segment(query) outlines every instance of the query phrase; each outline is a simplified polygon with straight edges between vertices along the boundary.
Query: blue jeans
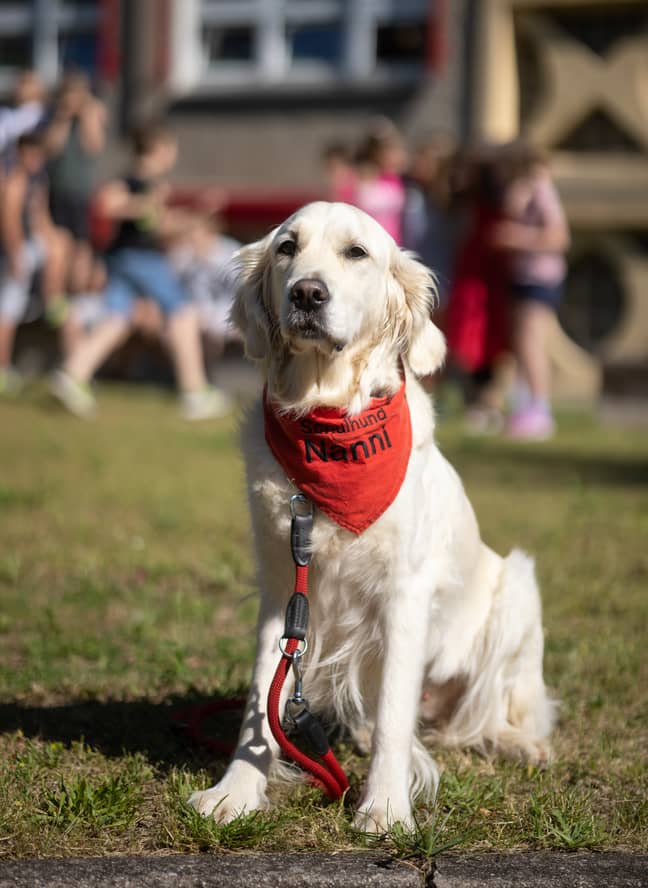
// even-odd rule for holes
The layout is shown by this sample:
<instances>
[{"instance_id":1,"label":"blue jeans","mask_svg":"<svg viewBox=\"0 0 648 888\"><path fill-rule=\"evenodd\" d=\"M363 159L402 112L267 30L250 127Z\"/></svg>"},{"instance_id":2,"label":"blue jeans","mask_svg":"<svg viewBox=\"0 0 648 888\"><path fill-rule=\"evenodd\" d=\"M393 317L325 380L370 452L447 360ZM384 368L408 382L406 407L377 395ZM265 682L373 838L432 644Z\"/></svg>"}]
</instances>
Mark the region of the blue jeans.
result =
<instances>
[{"instance_id":1,"label":"blue jeans","mask_svg":"<svg viewBox=\"0 0 648 888\"><path fill-rule=\"evenodd\" d=\"M107 257L108 282L104 295L105 305L108 312L128 318L132 313L134 301L138 298L150 298L155 301L165 315L170 315L186 304L190 298L180 283L172 267L164 254L160 251L124 248Z\"/></svg>"}]
</instances>

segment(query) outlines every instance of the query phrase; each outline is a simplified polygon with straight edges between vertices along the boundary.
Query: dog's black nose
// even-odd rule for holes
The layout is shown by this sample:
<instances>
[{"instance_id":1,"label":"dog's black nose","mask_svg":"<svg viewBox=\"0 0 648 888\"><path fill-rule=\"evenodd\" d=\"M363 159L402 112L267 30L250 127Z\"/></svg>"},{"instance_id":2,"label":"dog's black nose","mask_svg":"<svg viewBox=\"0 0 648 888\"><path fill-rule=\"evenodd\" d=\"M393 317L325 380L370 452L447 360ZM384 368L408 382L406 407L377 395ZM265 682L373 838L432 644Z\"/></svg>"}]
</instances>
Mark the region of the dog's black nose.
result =
<instances>
[{"instance_id":1,"label":"dog's black nose","mask_svg":"<svg viewBox=\"0 0 648 888\"><path fill-rule=\"evenodd\" d=\"M318 279L310 279L306 278L298 281L293 285L290 291L290 301L296 307L305 311L312 311L318 309L330 300L330 294L325 283Z\"/></svg>"}]
</instances>

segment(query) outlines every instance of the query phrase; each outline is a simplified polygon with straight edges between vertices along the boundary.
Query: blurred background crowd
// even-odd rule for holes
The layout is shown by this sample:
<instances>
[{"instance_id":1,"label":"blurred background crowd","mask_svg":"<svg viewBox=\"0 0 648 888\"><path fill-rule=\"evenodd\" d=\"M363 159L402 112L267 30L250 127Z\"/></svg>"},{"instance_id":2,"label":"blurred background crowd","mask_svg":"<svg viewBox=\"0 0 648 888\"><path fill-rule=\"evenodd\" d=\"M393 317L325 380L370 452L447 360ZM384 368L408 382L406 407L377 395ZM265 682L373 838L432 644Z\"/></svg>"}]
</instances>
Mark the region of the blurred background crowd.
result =
<instances>
[{"instance_id":1,"label":"blurred background crowd","mask_svg":"<svg viewBox=\"0 0 648 888\"><path fill-rule=\"evenodd\" d=\"M49 371L52 392L73 412L87 416L96 406L90 383L97 371L125 378L165 378L172 367L186 418L199 419L227 412L230 399L217 384L223 351L240 348L226 322L234 280L232 259L239 244L262 234L306 200L324 198L354 203L375 217L403 247L413 250L436 272L439 295L438 319L451 347L442 397L462 401L471 431L504 431L517 438L543 438L553 434L552 399L593 404L603 396L642 397L648 389L648 96L648 10L643 2L522 2L518 0L357 0L187 0L0 2L0 85L6 97L0 116L0 395L16 395L28 376Z\"/></svg>"},{"instance_id":2,"label":"blurred background crowd","mask_svg":"<svg viewBox=\"0 0 648 888\"><path fill-rule=\"evenodd\" d=\"M67 71L49 98L36 71L26 69L17 76L12 105L2 109L3 132L0 207L0 392L11 395L19 391L23 378L12 362L17 329L23 321L42 318L58 336L58 369L51 375L51 392L71 411L81 416L92 413L96 403L89 385L97 371L137 330L163 346L172 361L186 419L205 419L228 411L228 399L222 391L208 384L202 337L211 355L222 350L227 334L232 282L231 260L238 243L220 233L218 210L211 207L184 209L172 206L168 175L176 164L177 141L172 132L157 122L142 123L130 133L131 153L121 176L98 184L96 169L106 148L108 116L104 104L92 93L87 76L80 70Z\"/></svg>"}]
</instances>

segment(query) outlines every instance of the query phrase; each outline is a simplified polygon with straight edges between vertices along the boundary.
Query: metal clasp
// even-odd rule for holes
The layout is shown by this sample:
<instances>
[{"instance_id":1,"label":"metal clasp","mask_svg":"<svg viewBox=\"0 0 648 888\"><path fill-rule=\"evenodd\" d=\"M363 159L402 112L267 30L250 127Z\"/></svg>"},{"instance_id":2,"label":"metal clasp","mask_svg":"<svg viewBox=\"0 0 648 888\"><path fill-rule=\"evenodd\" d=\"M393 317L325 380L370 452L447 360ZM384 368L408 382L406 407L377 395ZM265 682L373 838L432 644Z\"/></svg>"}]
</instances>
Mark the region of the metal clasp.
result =
<instances>
[{"instance_id":1,"label":"metal clasp","mask_svg":"<svg viewBox=\"0 0 648 888\"><path fill-rule=\"evenodd\" d=\"M311 502L303 493L298 493L290 496L290 506L291 516L294 520L297 517L313 517L313 507ZM299 510L297 506L302 506L304 510Z\"/></svg>"},{"instance_id":2,"label":"metal clasp","mask_svg":"<svg viewBox=\"0 0 648 888\"><path fill-rule=\"evenodd\" d=\"M303 676L302 659L307 647L306 642L303 648L299 648L290 655L295 684L293 694L288 700L286 706L286 714L295 725L297 724L296 719L303 711L308 709L308 702L303 693Z\"/></svg>"},{"instance_id":3,"label":"metal clasp","mask_svg":"<svg viewBox=\"0 0 648 888\"><path fill-rule=\"evenodd\" d=\"M298 648L292 653L288 653L286 649L286 642L291 639L282 636L279 640L278 645L283 656L287 656L294 661L295 657L300 658L305 654L308 648L308 643L307 639L300 640L300 644L304 646Z\"/></svg>"},{"instance_id":4,"label":"metal clasp","mask_svg":"<svg viewBox=\"0 0 648 888\"><path fill-rule=\"evenodd\" d=\"M290 702L296 705L304 704L303 691L303 673L301 661L303 656L304 651L296 652L298 656L293 655L292 660L292 667L295 680L295 686L293 695Z\"/></svg>"}]
</instances>

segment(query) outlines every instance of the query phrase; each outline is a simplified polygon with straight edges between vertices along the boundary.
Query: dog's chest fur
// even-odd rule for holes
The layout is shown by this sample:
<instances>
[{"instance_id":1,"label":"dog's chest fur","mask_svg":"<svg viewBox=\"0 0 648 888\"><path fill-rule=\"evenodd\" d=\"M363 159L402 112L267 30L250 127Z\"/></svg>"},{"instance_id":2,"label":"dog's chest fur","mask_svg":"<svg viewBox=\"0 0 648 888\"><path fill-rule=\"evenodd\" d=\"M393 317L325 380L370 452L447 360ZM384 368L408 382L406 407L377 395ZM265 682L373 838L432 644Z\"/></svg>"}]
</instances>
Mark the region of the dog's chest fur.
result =
<instances>
[{"instance_id":1,"label":"dog's chest fur","mask_svg":"<svg viewBox=\"0 0 648 888\"><path fill-rule=\"evenodd\" d=\"M450 554L444 531L439 530L430 538L429 526L442 527L442 522L430 512L444 510L445 494L437 502L420 499L420 486L426 471L438 471L442 459L433 442L433 417L428 398L417 385L407 387L413 418L413 447L408 475L396 500L379 519L359 536L345 530L321 513L316 511L313 534L313 559L309 577L311 614L305 690L313 706L321 712L328 712L352 729L372 716L380 681L390 601L403 592L403 578L424 567L432 591L441 564ZM282 613L294 586L294 566L290 550L290 497L297 492L274 457L264 439L262 410L258 404L249 414L242 430L252 519L254 526L262 595Z\"/></svg>"},{"instance_id":2,"label":"dog's chest fur","mask_svg":"<svg viewBox=\"0 0 648 888\"><path fill-rule=\"evenodd\" d=\"M311 614L306 689L312 704L321 711L328 711L348 725L366 720L365 705L371 706L380 671L377 667L383 651L384 608L395 585L394 540L401 532L395 510L391 507L379 520L358 536L344 529L316 510L313 532L313 557L309 577ZM242 431L249 486L250 503L263 594L283 610L293 589L294 567L290 550L290 497L298 491L288 480L264 441L261 410L254 409L249 415Z\"/></svg>"}]
</instances>

